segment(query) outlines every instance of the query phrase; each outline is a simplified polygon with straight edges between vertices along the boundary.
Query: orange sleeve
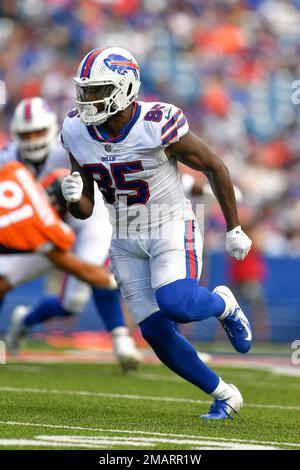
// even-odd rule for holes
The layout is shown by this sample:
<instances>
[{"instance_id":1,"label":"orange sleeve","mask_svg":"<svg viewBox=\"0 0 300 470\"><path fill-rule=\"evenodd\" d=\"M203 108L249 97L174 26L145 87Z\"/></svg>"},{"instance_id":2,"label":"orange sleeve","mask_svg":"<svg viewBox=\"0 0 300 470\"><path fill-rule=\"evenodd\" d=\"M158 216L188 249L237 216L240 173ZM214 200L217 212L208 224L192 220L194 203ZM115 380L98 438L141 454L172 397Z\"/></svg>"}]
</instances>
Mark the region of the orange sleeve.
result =
<instances>
[{"instance_id":1,"label":"orange sleeve","mask_svg":"<svg viewBox=\"0 0 300 470\"><path fill-rule=\"evenodd\" d=\"M25 166L18 162L11 162L0 169L0 244L10 249L21 251L33 251L46 252L55 247L65 251L70 249L74 243L75 237L73 230L61 221L55 210L51 207L46 194L39 184L34 179Z\"/></svg>"},{"instance_id":2,"label":"orange sleeve","mask_svg":"<svg viewBox=\"0 0 300 470\"><path fill-rule=\"evenodd\" d=\"M36 247L35 251L43 252L44 253L48 251L54 247L56 247L64 251L70 250L75 240L75 236L73 230L67 225L59 219L55 225L44 228L39 227L39 231L42 235L44 240Z\"/></svg>"}]
</instances>

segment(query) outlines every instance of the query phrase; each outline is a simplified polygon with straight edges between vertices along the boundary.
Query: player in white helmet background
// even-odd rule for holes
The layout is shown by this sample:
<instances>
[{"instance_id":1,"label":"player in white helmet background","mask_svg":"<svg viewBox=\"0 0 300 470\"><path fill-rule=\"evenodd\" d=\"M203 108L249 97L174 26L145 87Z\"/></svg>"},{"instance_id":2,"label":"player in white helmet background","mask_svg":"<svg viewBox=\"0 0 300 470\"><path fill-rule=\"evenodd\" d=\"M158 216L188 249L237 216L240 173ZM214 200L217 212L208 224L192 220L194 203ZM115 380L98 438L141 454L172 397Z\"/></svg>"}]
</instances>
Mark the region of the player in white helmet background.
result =
<instances>
[{"instance_id":1,"label":"player in white helmet background","mask_svg":"<svg viewBox=\"0 0 300 470\"><path fill-rule=\"evenodd\" d=\"M46 101L39 97L22 100L16 108L12 118L10 128L14 141L22 159L29 163L37 165L43 163L47 156L55 146L59 128L56 114Z\"/></svg>"},{"instance_id":2,"label":"player in white helmet background","mask_svg":"<svg viewBox=\"0 0 300 470\"><path fill-rule=\"evenodd\" d=\"M20 101L14 113L11 123L11 132L14 140L0 153L0 164L15 160L21 160L40 182L53 177L59 169L68 173L69 159L58 138L58 124L56 114L46 101L38 96ZM16 352L20 345L20 337L34 325L48 320L55 317L67 317L71 315L81 313L91 296L91 287L74 277L66 274L64 278L60 296L45 296L35 308L31 309L24 306L17 307L13 312L11 326L6 338L8 347L12 352ZM97 199L95 213L87 222L78 220L66 213L63 220L73 228L76 235L76 239L73 250L80 259L103 267L107 262L112 230L106 209L100 194ZM127 368L135 367L140 360L140 356L130 335L123 316L119 296L113 276L110 289L93 289L93 297L98 311L107 329L112 333L114 350L122 367ZM46 258L37 254L18 254L7 256L1 256L0 275L13 287L50 271L54 268ZM59 198L59 194L53 195L53 186L60 192L60 185L48 185L52 191L52 196Z\"/></svg>"},{"instance_id":3,"label":"player in white helmet background","mask_svg":"<svg viewBox=\"0 0 300 470\"><path fill-rule=\"evenodd\" d=\"M174 322L187 323L214 317L220 322L233 346L238 352L245 353L251 348L252 340L250 324L227 286L217 286L213 292L198 285L202 260L202 239L190 202L185 197L178 170L178 162L205 173L219 202L227 225L226 248L229 255L241 260L246 256L252 243L240 226L233 187L228 171L221 159L199 138L191 132L182 110L169 103L136 101L140 85L139 65L130 52L119 47L109 47L90 51L81 61L75 78L77 108L65 118L62 131L63 145L68 150L72 167L72 174L64 178L62 189L70 212L79 219L87 219L93 212L95 196L94 180L102 192L114 230L110 251L114 274L123 296L135 321L139 326L144 337L164 364L179 375L213 397L214 401L204 419L226 419L243 406L243 400L238 388L226 383L201 361L192 345L174 329Z\"/></svg>"}]
</instances>

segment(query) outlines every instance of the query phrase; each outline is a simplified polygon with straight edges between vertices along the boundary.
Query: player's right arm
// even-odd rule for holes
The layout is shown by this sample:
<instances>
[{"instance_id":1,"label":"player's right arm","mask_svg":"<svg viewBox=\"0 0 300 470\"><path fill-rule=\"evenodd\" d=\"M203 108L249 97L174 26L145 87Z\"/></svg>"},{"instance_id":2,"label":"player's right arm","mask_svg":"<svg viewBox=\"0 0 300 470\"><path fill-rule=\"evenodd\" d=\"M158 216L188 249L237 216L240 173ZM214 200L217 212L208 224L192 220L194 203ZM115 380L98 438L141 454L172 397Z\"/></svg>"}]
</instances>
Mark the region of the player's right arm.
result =
<instances>
[{"instance_id":1,"label":"player's right arm","mask_svg":"<svg viewBox=\"0 0 300 470\"><path fill-rule=\"evenodd\" d=\"M62 193L67 202L68 211L76 218L81 219L86 219L92 215L94 206L94 182L92 176L83 170L71 153L69 155L71 166L71 174L64 178L62 185Z\"/></svg>"},{"instance_id":2,"label":"player's right arm","mask_svg":"<svg viewBox=\"0 0 300 470\"><path fill-rule=\"evenodd\" d=\"M115 283L113 277L109 271L104 267L100 267L86 262L81 260L70 251L64 251L57 248L54 248L45 254L51 261L57 267L62 270L74 275L83 281L92 285L96 287L106 288L110 288L115 287Z\"/></svg>"},{"instance_id":3,"label":"player's right arm","mask_svg":"<svg viewBox=\"0 0 300 470\"><path fill-rule=\"evenodd\" d=\"M241 260L246 257L250 249L252 243L248 236L242 231L239 220L234 188L227 168L221 159L212 151L208 145L189 130L176 142L168 146L165 151L168 157L173 157L193 170L200 171L206 175L209 181L212 191L218 200L224 216L227 225L226 244L226 248L229 255Z\"/></svg>"}]
</instances>

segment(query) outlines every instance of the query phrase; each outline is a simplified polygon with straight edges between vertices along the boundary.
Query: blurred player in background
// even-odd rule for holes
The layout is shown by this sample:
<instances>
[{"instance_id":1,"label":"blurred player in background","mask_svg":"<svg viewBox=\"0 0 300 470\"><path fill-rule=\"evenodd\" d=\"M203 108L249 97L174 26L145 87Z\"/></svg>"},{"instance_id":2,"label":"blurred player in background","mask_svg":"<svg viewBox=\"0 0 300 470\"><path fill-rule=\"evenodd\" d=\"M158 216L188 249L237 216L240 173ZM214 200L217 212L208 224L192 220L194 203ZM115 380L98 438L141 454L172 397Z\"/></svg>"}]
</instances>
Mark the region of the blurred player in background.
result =
<instances>
[{"instance_id":1,"label":"blurred player in background","mask_svg":"<svg viewBox=\"0 0 300 470\"><path fill-rule=\"evenodd\" d=\"M214 197L214 194L212 190L210 185L200 180L190 173L182 172L181 175L181 181L185 194L189 198L200 196L207 196ZM239 203L243 201L243 196L241 191L238 186L234 185L234 190L236 202Z\"/></svg>"},{"instance_id":2,"label":"blurred player in background","mask_svg":"<svg viewBox=\"0 0 300 470\"><path fill-rule=\"evenodd\" d=\"M42 188L34 179L31 174L22 163L15 161L6 164L0 168L0 264L1 268L10 261L13 265L16 258L22 256L23 262L34 262L43 259L45 265L54 265L71 273L88 283L107 288L112 282L110 274L103 268L81 260L70 251L75 239L75 235L72 229L63 222L50 204L47 197ZM8 279L0 276L0 297L13 287Z\"/></svg>"},{"instance_id":3,"label":"blurred player in background","mask_svg":"<svg viewBox=\"0 0 300 470\"><path fill-rule=\"evenodd\" d=\"M35 177L44 181L44 185L54 199L62 202L63 198L57 191L61 191L60 184L56 184L58 176L70 166L66 153L57 142L58 127L56 114L42 98L36 97L21 101L17 107L11 122L11 131L14 139L0 155L0 163L17 160L22 161ZM119 294L113 277L105 266L108 258L108 251L111 239L111 230L106 209L99 194L96 205L95 215L87 221L78 221L68 214L61 204L57 206L61 216L65 218L65 222L74 230L76 237L73 250L79 258L102 268L110 278L110 284L105 288L93 288L94 301L107 329L112 333L114 350L122 367L126 369L135 367L140 360L140 356L125 324L120 302ZM17 307L12 316L12 323L8 337L8 347L16 353L20 343L19 339L24 330L55 317L67 317L79 313L83 310L91 295L91 288L85 283L80 281L73 276L66 275L60 297L52 296L43 297L38 306L32 310L24 306ZM0 275L7 280L12 287L48 272L52 269L51 264L43 257L33 260L20 255L1 260ZM55 171L59 171L57 177Z\"/></svg>"},{"instance_id":4,"label":"blurred player in background","mask_svg":"<svg viewBox=\"0 0 300 470\"><path fill-rule=\"evenodd\" d=\"M135 59L127 50L117 47L91 50L80 63L75 79L77 109L70 112L64 122L62 132L63 145L70 155L72 174L64 179L62 187L70 212L79 219L89 218L93 212L95 198L94 181L98 183L109 210L114 232L110 253L116 280L134 318L139 325L143 335L162 362L175 372L213 397L214 401L208 413L202 417L206 419L228 419L232 411L237 413L244 402L236 386L227 384L201 361L192 345L174 329L174 322L187 323L213 317L219 320L233 346L238 352L245 353L250 349L252 341L250 324L227 286L217 286L213 292L198 286L202 259L202 240L190 203L185 197L178 172L178 161L206 174L221 207L227 226L226 247L229 255L242 260L248 253L252 243L240 226L232 182L224 164L206 144L191 132L183 112L174 105L164 103L135 101L140 87L139 67Z\"/></svg>"}]
</instances>

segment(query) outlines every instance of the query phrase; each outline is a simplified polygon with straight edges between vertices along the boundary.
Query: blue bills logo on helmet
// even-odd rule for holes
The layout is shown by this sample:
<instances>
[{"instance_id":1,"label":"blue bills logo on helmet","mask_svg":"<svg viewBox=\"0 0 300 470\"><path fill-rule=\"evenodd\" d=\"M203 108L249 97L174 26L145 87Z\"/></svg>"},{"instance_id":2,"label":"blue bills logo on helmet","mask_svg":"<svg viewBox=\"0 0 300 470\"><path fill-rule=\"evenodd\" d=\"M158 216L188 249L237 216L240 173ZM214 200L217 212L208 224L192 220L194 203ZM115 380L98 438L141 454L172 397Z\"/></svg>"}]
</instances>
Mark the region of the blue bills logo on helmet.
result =
<instances>
[{"instance_id":1,"label":"blue bills logo on helmet","mask_svg":"<svg viewBox=\"0 0 300 470\"><path fill-rule=\"evenodd\" d=\"M104 64L111 70L121 75L125 75L128 71L132 71L133 72L136 79L138 79L138 65L130 59L128 59L121 55L111 54L105 59L104 60Z\"/></svg>"}]
</instances>

